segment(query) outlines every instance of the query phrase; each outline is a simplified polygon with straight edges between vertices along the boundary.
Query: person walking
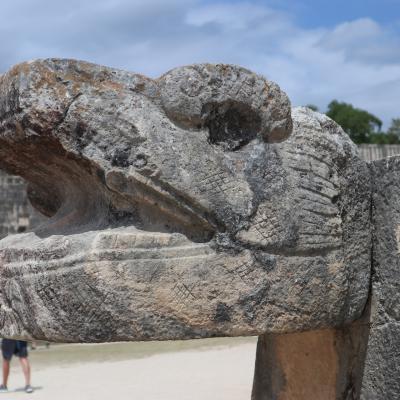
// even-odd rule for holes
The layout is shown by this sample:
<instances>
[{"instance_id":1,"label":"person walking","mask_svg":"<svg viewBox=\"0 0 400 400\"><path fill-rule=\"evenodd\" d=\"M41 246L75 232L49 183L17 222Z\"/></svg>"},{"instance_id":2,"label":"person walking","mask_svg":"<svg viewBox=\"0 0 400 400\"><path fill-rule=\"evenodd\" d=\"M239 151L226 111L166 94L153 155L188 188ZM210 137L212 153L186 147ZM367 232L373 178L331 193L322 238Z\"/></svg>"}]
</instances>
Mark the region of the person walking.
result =
<instances>
[{"instance_id":1,"label":"person walking","mask_svg":"<svg viewBox=\"0 0 400 400\"><path fill-rule=\"evenodd\" d=\"M7 387L9 374L10 370L10 364L13 354L19 357L20 362L23 372L25 379L25 392L32 393L33 389L30 382L31 373L29 360L28 359L28 355L27 342L18 340L7 339L3 339L2 342L1 347L3 359L3 382L0 386L0 393L9 391Z\"/></svg>"}]
</instances>

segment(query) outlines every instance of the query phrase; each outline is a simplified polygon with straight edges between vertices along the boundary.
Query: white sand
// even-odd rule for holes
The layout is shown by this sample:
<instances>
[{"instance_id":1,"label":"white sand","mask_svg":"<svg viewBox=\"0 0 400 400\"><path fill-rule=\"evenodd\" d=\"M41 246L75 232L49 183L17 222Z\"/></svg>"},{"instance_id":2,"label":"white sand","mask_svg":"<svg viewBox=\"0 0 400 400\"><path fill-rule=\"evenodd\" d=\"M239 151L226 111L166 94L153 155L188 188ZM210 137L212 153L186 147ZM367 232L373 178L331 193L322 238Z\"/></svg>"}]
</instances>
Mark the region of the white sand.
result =
<instances>
[{"instance_id":1,"label":"white sand","mask_svg":"<svg viewBox=\"0 0 400 400\"><path fill-rule=\"evenodd\" d=\"M14 361L9 384L10 393L0 395L0 400L5 399L82 400L123 400L127 399L148 400L250 400L255 356L255 340L248 339L235 342L223 342L199 348L197 344L192 349L188 348L174 350L174 348L160 349L167 352L150 355L142 354L135 358L141 344L133 344L135 350L130 354L125 344L118 347L105 345L88 347L70 346L55 346L48 350L39 350L31 353L33 385L36 389L35 393L29 395L21 391L23 379L17 360ZM73 353L73 363L64 355ZM111 349L117 360L113 360L107 349ZM122 354L134 358L128 359L121 359ZM60 362L55 363L58 355ZM151 344L142 344L148 348ZM191 346L185 343L184 347ZM99 359L93 361L93 357Z\"/></svg>"}]
</instances>

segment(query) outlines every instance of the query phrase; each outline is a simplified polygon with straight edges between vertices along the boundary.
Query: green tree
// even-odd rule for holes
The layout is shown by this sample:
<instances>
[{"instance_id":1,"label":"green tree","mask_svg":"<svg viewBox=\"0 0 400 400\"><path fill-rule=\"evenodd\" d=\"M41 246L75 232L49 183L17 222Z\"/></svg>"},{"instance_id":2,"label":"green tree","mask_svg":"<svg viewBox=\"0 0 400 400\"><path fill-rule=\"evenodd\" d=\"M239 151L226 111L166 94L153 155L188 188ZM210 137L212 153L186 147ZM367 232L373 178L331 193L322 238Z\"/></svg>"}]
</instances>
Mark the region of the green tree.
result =
<instances>
[{"instance_id":1,"label":"green tree","mask_svg":"<svg viewBox=\"0 0 400 400\"><path fill-rule=\"evenodd\" d=\"M400 118L393 118L392 121L387 133L388 138L391 143L396 144L400 143Z\"/></svg>"},{"instance_id":2,"label":"green tree","mask_svg":"<svg viewBox=\"0 0 400 400\"><path fill-rule=\"evenodd\" d=\"M371 136L371 143L378 144L400 144L400 118L396 119L393 119L391 125L386 133L382 132L374 133Z\"/></svg>"},{"instance_id":3,"label":"green tree","mask_svg":"<svg viewBox=\"0 0 400 400\"><path fill-rule=\"evenodd\" d=\"M382 125L382 121L377 117L370 113L364 110L356 108L352 105L344 102L338 102L337 100L333 100L328 106L327 115L339 124L349 135L354 142L358 144L363 143L371 143L375 134L380 134Z\"/></svg>"},{"instance_id":4,"label":"green tree","mask_svg":"<svg viewBox=\"0 0 400 400\"><path fill-rule=\"evenodd\" d=\"M397 143L397 141L390 137L387 133L383 132L379 132L377 133L373 133L370 137L370 143L373 144L393 144Z\"/></svg>"}]
</instances>

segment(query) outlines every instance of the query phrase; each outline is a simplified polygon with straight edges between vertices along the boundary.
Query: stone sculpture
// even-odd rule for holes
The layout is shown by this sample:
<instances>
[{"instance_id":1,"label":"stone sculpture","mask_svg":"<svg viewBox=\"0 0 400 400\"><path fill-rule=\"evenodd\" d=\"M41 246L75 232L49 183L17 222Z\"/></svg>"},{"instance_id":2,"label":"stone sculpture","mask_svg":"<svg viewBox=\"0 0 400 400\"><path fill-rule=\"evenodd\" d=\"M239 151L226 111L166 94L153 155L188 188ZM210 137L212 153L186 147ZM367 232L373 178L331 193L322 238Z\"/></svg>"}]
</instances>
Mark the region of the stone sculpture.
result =
<instances>
[{"instance_id":1,"label":"stone sculpture","mask_svg":"<svg viewBox=\"0 0 400 400\"><path fill-rule=\"evenodd\" d=\"M253 399L350 399L371 392L362 380L362 368L368 337L365 332L371 268L371 172L346 134L329 118L305 108L291 108L289 100L277 85L239 66L203 64L177 68L154 80L140 75L77 61L53 59L22 63L0 77L0 168L23 177L29 182L28 194L33 206L49 218L47 223L32 231L0 240L0 335L68 342L86 342L182 339L222 336L260 335ZM305 354L298 355L298 366L310 366L311 373L293 373L285 357L291 343L302 343L302 349L325 346L327 353L308 362ZM311 376L319 369L321 377Z\"/></svg>"}]
</instances>

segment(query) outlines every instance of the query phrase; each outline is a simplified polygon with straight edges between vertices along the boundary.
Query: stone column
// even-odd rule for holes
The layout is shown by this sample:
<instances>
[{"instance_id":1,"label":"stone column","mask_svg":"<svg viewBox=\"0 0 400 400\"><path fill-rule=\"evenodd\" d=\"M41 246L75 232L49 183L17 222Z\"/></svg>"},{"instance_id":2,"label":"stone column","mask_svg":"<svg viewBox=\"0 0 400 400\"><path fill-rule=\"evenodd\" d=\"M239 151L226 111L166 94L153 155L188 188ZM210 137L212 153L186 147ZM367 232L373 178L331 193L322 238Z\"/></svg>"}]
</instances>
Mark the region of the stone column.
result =
<instances>
[{"instance_id":1,"label":"stone column","mask_svg":"<svg viewBox=\"0 0 400 400\"><path fill-rule=\"evenodd\" d=\"M372 162L370 166L372 174L373 187L372 208L372 219L374 228L373 241L373 264L371 284L371 296L370 331L362 385L361 400L400 400L400 156Z\"/></svg>"},{"instance_id":2,"label":"stone column","mask_svg":"<svg viewBox=\"0 0 400 400\"><path fill-rule=\"evenodd\" d=\"M348 328L320 330L289 334L260 336L258 342L252 400L351 400L359 398L366 344L368 336L368 324L359 321Z\"/></svg>"}]
</instances>

